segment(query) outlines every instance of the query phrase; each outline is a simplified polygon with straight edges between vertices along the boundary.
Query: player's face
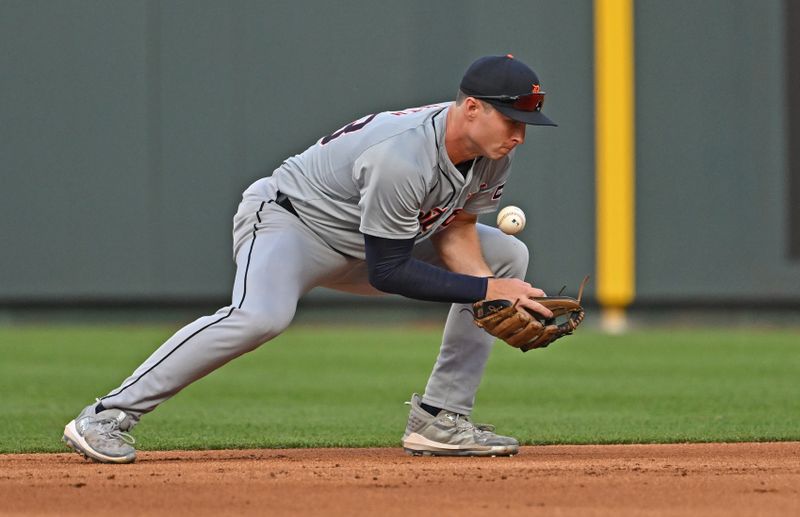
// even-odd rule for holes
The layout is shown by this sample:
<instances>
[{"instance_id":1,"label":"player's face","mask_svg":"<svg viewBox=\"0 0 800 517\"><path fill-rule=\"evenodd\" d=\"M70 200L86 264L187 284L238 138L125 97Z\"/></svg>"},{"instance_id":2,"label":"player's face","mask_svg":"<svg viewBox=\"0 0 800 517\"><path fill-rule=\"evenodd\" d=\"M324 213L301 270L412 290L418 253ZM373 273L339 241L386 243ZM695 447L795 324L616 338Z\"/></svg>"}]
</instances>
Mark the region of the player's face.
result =
<instances>
[{"instance_id":1,"label":"player's face","mask_svg":"<svg viewBox=\"0 0 800 517\"><path fill-rule=\"evenodd\" d=\"M473 141L481 149L481 155L493 159L499 159L511 152L516 146L522 144L525 138L526 127L524 123L513 120L494 109L484 105L478 117L478 123L474 126Z\"/></svg>"}]
</instances>

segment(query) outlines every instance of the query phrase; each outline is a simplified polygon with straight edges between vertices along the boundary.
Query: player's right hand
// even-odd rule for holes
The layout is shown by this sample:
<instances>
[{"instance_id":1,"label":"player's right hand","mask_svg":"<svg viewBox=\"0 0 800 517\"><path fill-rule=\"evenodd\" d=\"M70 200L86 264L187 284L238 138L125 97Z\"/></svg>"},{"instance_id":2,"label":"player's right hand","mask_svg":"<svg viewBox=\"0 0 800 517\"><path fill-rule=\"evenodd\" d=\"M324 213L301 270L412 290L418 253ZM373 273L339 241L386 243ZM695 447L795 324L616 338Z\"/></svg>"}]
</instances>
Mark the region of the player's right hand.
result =
<instances>
[{"instance_id":1,"label":"player's right hand","mask_svg":"<svg viewBox=\"0 0 800 517\"><path fill-rule=\"evenodd\" d=\"M548 319L553 317L553 313L543 305L531 299L535 297L542 297L546 296L544 291L534 287L523 280L512 278L489 278L487 287L486 300L493 300L502 299L517 302L517 307L521 309L526 308Z\"/></svg>"}]
</instances>

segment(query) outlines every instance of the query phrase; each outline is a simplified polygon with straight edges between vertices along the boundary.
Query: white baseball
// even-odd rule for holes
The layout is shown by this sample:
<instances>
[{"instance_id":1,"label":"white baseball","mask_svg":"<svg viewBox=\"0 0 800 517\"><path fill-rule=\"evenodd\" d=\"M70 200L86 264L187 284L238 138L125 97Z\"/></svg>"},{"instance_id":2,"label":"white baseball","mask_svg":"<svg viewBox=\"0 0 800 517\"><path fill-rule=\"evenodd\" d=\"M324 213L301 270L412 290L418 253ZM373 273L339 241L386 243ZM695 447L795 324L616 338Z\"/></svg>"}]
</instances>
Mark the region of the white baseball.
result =
<instances>
[{"instance_id":1,"label":"white baseball","mask_svg":"<svg viewBox=\"0 0 800 517\"><path fill-rule=\"evenodd\" d=\"M515 235L524 229L526 222L526 218L524 212L519 208L515 206L507 206L498 212L497 221L497 226L505 233L511 235Z\"/></svg>"}]
</instances>

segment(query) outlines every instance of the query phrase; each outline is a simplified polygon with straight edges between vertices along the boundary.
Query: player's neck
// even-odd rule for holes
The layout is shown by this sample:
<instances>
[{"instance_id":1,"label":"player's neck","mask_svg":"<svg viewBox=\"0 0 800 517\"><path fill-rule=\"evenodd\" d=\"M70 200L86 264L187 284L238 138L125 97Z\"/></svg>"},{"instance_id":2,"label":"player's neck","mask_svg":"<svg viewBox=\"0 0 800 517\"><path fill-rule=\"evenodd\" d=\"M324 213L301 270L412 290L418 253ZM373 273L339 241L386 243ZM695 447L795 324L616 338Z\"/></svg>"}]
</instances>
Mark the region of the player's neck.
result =
<instances>
[{"instance_id":1,"label":"player's neck","mask_svg":"<svg viewBox=\"0 0 800 517\"><path fill-rule=\"evenodd\" d=\"M448 110L445 131L445 149L450 160L453 164L457 164L473 160L479 156L478 152L463 130L464 123L461 119L461 114L455 105Z\"/></svg>"}]
</instances>

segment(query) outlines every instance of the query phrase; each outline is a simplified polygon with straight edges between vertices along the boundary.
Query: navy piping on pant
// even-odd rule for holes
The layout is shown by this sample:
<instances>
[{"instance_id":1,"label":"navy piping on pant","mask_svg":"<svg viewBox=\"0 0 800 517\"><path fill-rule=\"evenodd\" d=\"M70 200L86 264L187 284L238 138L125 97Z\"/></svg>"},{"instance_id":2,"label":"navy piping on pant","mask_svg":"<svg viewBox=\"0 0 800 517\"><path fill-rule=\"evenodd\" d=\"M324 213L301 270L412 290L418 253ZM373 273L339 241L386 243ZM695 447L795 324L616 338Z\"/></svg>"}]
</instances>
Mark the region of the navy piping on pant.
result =
<instances>
[{"instance_id":1,"label":"navy piping on pant","mask_svg":"<svg viewBox=\"0 0 800 517\"><path fill-rule=\"evenodd\" d=\"M245 299L247 286L247 279L251 257L254 245L256 239L257 225L261 223L260 212L263 209L265 202L262 202L256 214L257 220L258 222L253 225L253 234L247 260L243 282L243 293L242 298L237 308L241 308Z\"/></svg>"},{"instance_id":2,"label":"navy piping on pant","mask_svg":"<svg viewBox=\"0 0 800 517\"><path fill-rule=\"evenodd\" d=\"M160 360L155 364L130 383L120 388L116 393L112 393L101 398L101 401L118 395L128 388L135 384L190 340L201 332L229 317L237 307L232 306L226 315L196 331L181 342ZM242 307L246 294L246 284L253 247L256 238L257 224L254 224L253 235L246 265L244 279L244 286L242 298L237 308ZM261 222L260 213L265 203L262 202L256 214L257 219L259 223Z\"/></svg>"}]
</instances>

